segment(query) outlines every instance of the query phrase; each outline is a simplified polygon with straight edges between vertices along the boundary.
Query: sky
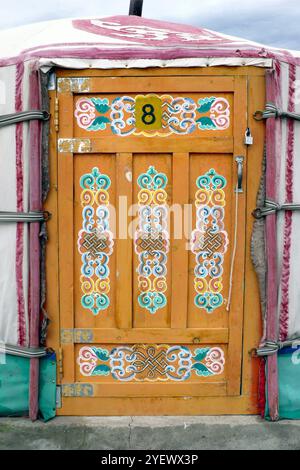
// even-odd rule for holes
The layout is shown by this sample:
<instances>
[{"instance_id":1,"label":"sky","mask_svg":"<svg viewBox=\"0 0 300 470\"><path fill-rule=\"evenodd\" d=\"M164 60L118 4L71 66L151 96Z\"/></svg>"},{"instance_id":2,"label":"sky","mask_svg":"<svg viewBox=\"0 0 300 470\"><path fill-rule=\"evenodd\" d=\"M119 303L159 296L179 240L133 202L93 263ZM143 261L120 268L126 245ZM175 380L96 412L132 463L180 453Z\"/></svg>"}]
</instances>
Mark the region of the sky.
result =
<instances>
[{"instance_id":1,"label":"sky","mask_svg":"<svg viewBox=\"0 0 300 470\"><path fill-rule=\"evenodd\" d=\"M273 46L300 50L300 0L170 0L144 0L143 17L185 23L210 29L232 35L238 36ZM64 18L87 17L101 17L128 14L129 0L0 0L0 29L9 28L30 23Z\"/></svg>"}]
</instances>

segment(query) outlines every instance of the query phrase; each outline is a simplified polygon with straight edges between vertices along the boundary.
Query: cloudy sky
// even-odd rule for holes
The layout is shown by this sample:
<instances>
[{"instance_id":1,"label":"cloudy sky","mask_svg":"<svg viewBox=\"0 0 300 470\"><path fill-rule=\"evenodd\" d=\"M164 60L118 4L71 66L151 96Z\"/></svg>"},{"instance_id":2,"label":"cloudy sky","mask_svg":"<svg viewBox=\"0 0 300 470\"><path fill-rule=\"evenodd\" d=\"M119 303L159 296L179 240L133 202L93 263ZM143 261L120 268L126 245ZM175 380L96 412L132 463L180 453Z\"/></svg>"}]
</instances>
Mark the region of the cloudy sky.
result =
<instances>
[{"instance_id":1,"label":"cloudy sky","mask_svg":"<svg viewBox=\"0 0 300 470\"><path fill-rule=\"evenodd\" d=\"M229 34L243 37L274 46L300 50L300 0L294 0L168 0L144 0L143 16L148 18L161 19L191 24L204 27ZM129 0L0 0L1 13L0 20L0 29L13 27L28 23L71 17L103 17L128 13Z\"/></svg>"}]
</instances>

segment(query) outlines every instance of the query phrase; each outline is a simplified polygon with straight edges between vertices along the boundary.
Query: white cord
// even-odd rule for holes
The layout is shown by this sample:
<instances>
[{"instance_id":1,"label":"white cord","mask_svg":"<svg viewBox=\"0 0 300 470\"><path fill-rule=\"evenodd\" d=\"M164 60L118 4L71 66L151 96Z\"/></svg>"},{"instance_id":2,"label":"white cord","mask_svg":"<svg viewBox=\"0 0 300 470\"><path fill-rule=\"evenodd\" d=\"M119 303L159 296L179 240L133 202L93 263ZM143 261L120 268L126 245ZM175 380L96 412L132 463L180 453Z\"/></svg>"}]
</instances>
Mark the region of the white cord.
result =
<instances>
[{"instance_id":1,"label":"white cord","mask_svg":"<svg viewBox=\"0 0 300 470\"><path fill-rule=\"evenodd\" d=\"M229 287L228 298L227 302L226 311L230 311L232 293L233 283L233 273L236 254L237 244L238 221L238 204L239 194L237 190L239 186L236 186L236 190L235 192L236 196L235 203L235 217L234 240L233 253L232 251L231 264L230 270Z\"/></svg>"}]
</instances>

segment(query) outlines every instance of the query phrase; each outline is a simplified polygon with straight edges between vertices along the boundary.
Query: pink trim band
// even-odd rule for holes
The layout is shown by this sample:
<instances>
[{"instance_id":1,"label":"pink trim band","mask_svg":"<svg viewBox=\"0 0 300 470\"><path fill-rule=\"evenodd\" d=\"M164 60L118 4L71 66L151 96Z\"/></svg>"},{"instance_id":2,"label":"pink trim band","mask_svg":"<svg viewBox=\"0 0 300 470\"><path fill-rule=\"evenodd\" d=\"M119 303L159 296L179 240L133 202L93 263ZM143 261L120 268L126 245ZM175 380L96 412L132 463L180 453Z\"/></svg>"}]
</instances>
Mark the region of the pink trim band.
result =
<instances>
[{"instance_id":1,"label":"pink trim band","mask_svg":"<svg viewBox=\"0 0 300 470\"><path fill-rule=\"evenodd\" d=\"M40 223L30 223L29 241L30 245L30 275L29 282L30 302L29 306L30 324L30 347L39 347L40 319L40 241L39 237L40 229ZM30 206L30 211L40 211L42 207L41 196L41 163L40 159L41 153L41 126L40 121L35 120L30 122L30 176L30 190L29 194ZM30 360L30 383L29 406L29 415L31 420L36 420L38 413L39 383L39 359L35 358ZM40 109L40 97L39 76L37 71L32 71L30 78L30 109Z\"/></svg>"},{"instance_id":2,"label":"pink trim band","mask_svg":"<svg viewBox=\"0 0 300 470\"><path fill-rule=\"evenodd\" d=\"M63 58L88 59L128 60L137 59L148 59L167 60L210 57L215 58L229 58L233 57L250 58L266 58L279 60L297 65L300 65L300 58L295 58L287 51L280 51L276 53L270 50L240 45L222 46L218 48L208 47L189 48L170 46L172 47L149 47L142 45L140 47L124 46L115 47L109 46L99 43L83 43L65 44L59 43L45 46L41 45L21 52L18 57L8 57L4 59L0 59L0 66L6 66L13 65L22 61L24 62L30 60Z\"/></svg>"},{"instance_id":3,"label":"pink trim band","mask_svg":"<svg viewBox=\"0 0 300 470\"><path fill-rule=\"evenodd\" d=\"M25 304L23 280L23 261L24 239L24 226L22 223L18 223L16 227L16 274L17 296L18 320L18 343L21 347L26 345L26 331L25 308ZM24 186L23 167L23 123L16 124L16 187L17 195L17 212L24 212L23 195ZM24 68L24 64L19 62L16 67L16 81L15 104L15 108L16 112L23 111L23 90Z\"/></svg>"},{"instance_id":4,"label":"pink trim band","mask_svg":"<svg viewBox=\"0 0 300 470\"><path fill-rule=\"evenodd\" d=\"M267 320L266 331L267 339L277 341L278 336L277 327L278 282L277 281L277 252L276 215L272 214L267 217L266 222L266 235L267 281ZM266 172L266 198L273 200L277 200L277 185L275 184L277 173L277 165L280 149L274 136L281 134L281 130L277 125L275 118L267 119L266 126L266 151L267 155ZM266 380L270 418L274 421L278 419L279 415L278 410L278 374L277 355L272 355L267 357L267 375ZM267 101L278 104L278 99L281 95L281 87L280 83L281 73L280 63L276 61L274 70L267 73L266 81L267 91Z\"/></svg>"},{"instance_id":5,"label":"pink trim band","mask_svg":"<svg viewBox=\"0 0 300 470\"><path fill-rule=\"evenodd\" d=\"M287 340L288 335L289 309L289 292L290 270L291 244L293 213L290 211L286 211L285 214L284 239L282 268L281 287L280 323L280 333L279 337L281 341ZM294 143L294 120L290 119L287 122L287 129L288 133L287 140L287 148L286 171L285 181L286 195L286 202L293 203L293 189ZM295 112L295 90L296 68L294 65L289 65L289 91L288 112Z\"/></svg>"}]
</instances>

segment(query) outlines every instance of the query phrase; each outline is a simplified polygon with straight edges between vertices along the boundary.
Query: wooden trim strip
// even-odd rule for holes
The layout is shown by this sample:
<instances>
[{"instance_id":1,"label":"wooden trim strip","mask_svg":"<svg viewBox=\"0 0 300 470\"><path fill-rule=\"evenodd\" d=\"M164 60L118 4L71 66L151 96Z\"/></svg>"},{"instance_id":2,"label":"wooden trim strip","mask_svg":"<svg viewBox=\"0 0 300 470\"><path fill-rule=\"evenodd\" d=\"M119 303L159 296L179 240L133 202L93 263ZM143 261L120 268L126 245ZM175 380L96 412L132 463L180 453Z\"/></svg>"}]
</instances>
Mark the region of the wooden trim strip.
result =
<instances>
[{"instance_id":1,"label":"wooden trim strip","mask_svg":"<svg viewBox=\"0 0 300 470\"><path fill-rule=\"evenodd\" d=\"M132 327L132 293L133 289L132 284L133 275L132 270L132 238L126 233L121 233L120 228L128 230L129 224L128 208L132 205L132 153L122 153L116 155L116 202L118 221L118 231L116 242L116 322L119 329ZM126 209L119 206L124 203L127 205Z\"/></svg>"},{"instance_id":2,"label":"wooden trim strip","mask_svg":"<svg viewBox=\"0 0 300 470\"><path fill-rule=\"evenodd\" d=\"M181 239L172 239L172 286L171 309L171 328L186 328L187 324L188 283L188 249L186 245L188 242L182 232ZM181 215L181 229L184 229L184 205L189 203L189 153L174 153L173 158L173 175L172 179L173 187L173 205L180 205L182 210ZM174 238L174 228L176 221L173 214L173 228L172 232Z\"/></svg>"},{"instance_id":3,"label":"wooden trim strip","mask_svg":"<svg viewBox=\"0 0 300 470\"><path fill-rule=\"evenodd\" d=\"M203 382L191 382L171 384L162 382L156 383L152 383L148 382L130 384L126 383L110 383L106 382L100 383L86 383L64 384L62 387L62 397L84 397L82 396L95 397L154 397L205 396L213 397L214 396L226 396L226 381L205 383Z\"/></svg>"},{"instance_id":4,"label":"wooden trim strip","mask_svg":"<svg viewBox=\"0 0 300 470\"><path fill-rule=\"evenodd\" d=\"M163 76L159 77L140 77L139 80L132 80L132 78L122 77L96 77L89 82L89 93L125 93L144 93L153 92L157 93L164 92L189 92L189 93L202 91L200 93L213 92L231 92L234 88L234 77L210 77L209 79L205 77L186 77L183 79L179 75L178 80ZM76 92L86 94L86 91L81 91L80 86Z\"/></svg>"},{"instance_id":5,"label":"wooden trim strip","mask_svg":"<svg viewBox=\"0 0 300 470\"><path fill-rule=\"evenodd\" d=\"M219 134L213 134L211 138L205 137L185 137L183 136L162 138L139 137L141 136L124 138L116 136L108 136L97 138L88 138L90 139L81 138L71 139L70 134L67 138L59 140L59 152L90 153L120 153L149 153L149 144L151 144L151 153L173 153L176 148L180 145L181 152L191 152L195 149L201 149L201 153L220 153L224 154L233 152L233 137L223 137Z\"/></svg>"},{"instance_id":6,"label":"wooden trim strip","mask_svg":"<svg viewBox=\"0 0 300 470\"><path fill-rule=\"evenodd\" d=\"M118 344L151 343L184 344L227 344L229 336L228 328L212 328L194 329L190 328L184 329L150 328L119 329L117 328L97 328L93 329L65 329L61 330L61 339L62 343L67 344L75 343L79 344L90 343L88 344L105 343Z\"/></svg>"},{"instance_id":7,"label":"wooden trim strip","mask_svg":"<svg viewBox=\"0 0 300 470\"><path fill-rule=\"evenodd\" d=\"M159 397L144 397L138 398L114 397L116 398L103 397L100 399L89 397L83 397L79 400L74 397L63 397L63 408L57 410L57 415L96 416L121 416L125 414L124 410L126 410L126 415L143 416L156 416L169 415L173 416L206 415L234 415L247 414L245 415L257 414L257 407L248 396L238 397L192 397L186 396L184 397L165 397L162 399Z\"/></svg>"},{"instance_id":8,"label":"wooden trim strip","mask_svg":"<svg viewBox=\"0 0 300 470\"><path fill-rule=\"evenodd\" d=\"M74 195L73 180L74 165L73 154L72 152L62 154L58 153L58 228L59 250L59 283L61 322L60 326L63 328L74 328L74 261L73 257L74 241L74 225L73 216L74 212L73 199ZM60 129L59 138L73 137L73 121L71 117L73 114L73 96L70 94L59 94L60 105L59 111ZM64 381L73 382L75 373L74 354L74 348L73 344L64 344L62 352L64 364Z\"/></svg>"},{"instance_id":9,"label":"wooden trim strip","mask_svg":"<svg viewBox=\"0 0 300 470\"><path fill-rule=\"evenodd\" d=\"M227 391L229 395L239 395L241 391L242 351L243 326L244 304L244 283L245 261L245 222L247 167L247 158L244 159L243 168L243 193L235 194L235 189L237 182L237 171L235 157L241 155L246 157L247 149L244 143L244 136L247 125L246 115L247 105L247 77L236 77L235 82L234 105L234 152L233 156L234 176L232 191L232 223L231 238L233 246L235 225L237 222L237 246L233 274L234 272L230 311L228 312L229 318L229 322L230 340L228 350L228 369L230 372ZM235 214L236 196L238 197L238 218L236 223L235 219ZM240 279L238 284L236 279Z\"/></svg>"},{"instance_id":10,"label":"wooden trim strip","mask_svg":"<svg viewBox=\"0 0 300 470\"><path fill-rule=\"evenodd\" d=\"M123 76L136 77L146 76L144 77L155 76L202 76L208 77L215 76L235 76L233 75L265 76L265 68L253 66L218 66L216 67L190 67L184 68L172 67L164 68L158 67L140 68L124 69L126 68L112 69L90 69L84 72L81 70L57 69L57 77L92 77L99 77L110 76L119 77ZM272 65L272 59L270 59L270 68Z\"/></svg>"}]
</instances>

